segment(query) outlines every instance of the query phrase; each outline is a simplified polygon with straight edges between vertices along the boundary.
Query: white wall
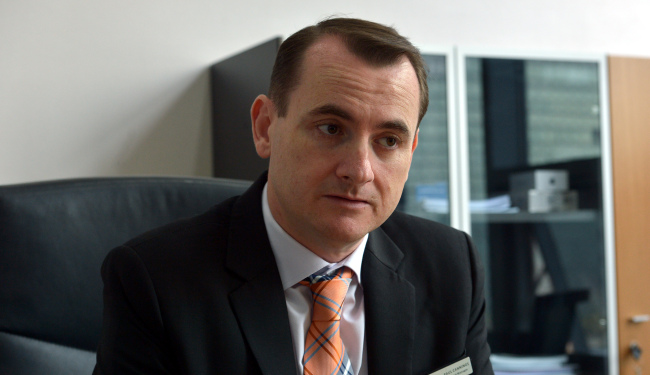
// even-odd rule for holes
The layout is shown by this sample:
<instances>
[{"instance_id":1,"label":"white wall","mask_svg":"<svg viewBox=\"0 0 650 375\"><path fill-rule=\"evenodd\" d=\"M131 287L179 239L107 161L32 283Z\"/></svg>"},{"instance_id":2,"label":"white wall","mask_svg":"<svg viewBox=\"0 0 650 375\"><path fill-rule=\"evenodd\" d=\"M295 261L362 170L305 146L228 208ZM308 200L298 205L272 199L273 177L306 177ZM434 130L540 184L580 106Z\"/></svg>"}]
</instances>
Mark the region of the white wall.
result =
<instances>
[{"instance_id":1,"label":"white wall","mask_svg":"<svg viewBox=\"0 0 650 375\"><path fill-rule=\"evenodd\" d=\"M230 0L122 0L100 1L76 0L0 0L0 184L74 177L151 174L182 175L209 175L211 170L209 86L206 68L215 61L277 35L285 36L328 15L339 14L369 19L393 25L419 45L450 45L496 47L518 50L593 52L650 56L650 3L646 0L366 0L290 1Z\"/></svg>"}]
</instances>

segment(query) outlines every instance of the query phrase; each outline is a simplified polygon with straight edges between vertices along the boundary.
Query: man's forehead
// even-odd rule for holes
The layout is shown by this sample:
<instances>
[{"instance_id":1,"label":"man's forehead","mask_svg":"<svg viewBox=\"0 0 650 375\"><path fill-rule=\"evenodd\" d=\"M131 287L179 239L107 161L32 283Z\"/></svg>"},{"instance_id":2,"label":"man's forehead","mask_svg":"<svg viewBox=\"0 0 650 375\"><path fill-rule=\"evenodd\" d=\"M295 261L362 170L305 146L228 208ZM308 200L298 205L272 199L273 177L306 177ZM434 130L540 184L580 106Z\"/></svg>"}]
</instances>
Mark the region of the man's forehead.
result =
<instances>
[{"instance_id":1,"label":"man's forehead","mask_svg":"<svg viewBox=\"0 0 650 375\"><path fill-rule=\"evenodd\" d=\"M338 50L346 52L352 54L352 53L341 36L335 35L324 35L319 37L307 48L305 52L306 58L315 56L330 55L333 50Z\"/></svg>"},{"instance_id":2,"label":"man's forehead","mask_svg":"<svg viewBox=\"0 0 650 375\"><path fill-rule=\"evenodd\" d=\"M302 64L303 68L310 65L317 65L328 61L349 60L353 60L360 63L365 66L376 68L380 68L398 65L407 62L412 68L412 65L405 55L398 56L394 61L379 62L373 63L363 57L359 54L354 52L347 44L342 36L336 35L323 35L317 39L314 43L306 49ZM416 73L414 67L412 72Z\"/></svg>"},{"instance_id":3,"label":"man's forehead","mask_svg":"<svg viewBox=\"0 0 650 375\"><path fill-rule=\"evenodd\" d=\"M334 70L333 74L337 74L336 70L340 70L339 74L347 71L353 74L355 70L391 70L392 75L384 77L388 80L396 81L396 79L412 80L417 83L417 75L415 69L409 59L404 55L399 56L393 62L387 63L371 63L352 51L344 41L342 37L335 35L325 35L316 40L305 52L299 73L298 85L303 80L305 73L311 73L317 76L324 74L328 70ZM401 77L396 77L397 73Z\"/></svg>"},{"instance_id":4,"label":"man's forehead","mask_svg":"<svg viewBox=\"0 0 650 375\"><path fill-rule=\"evenodd\" d=\"M329 36L320 39L307 50L296 86L290 96L289 107L302 103L306 95L310 97L318 96L326 102L317 105L330 104L333 97L343 98L356 95L367 98L372 96L375 103L379 102L383 105L389 106L414 107L415 111L419 114L419 87L415 70L406 56L402 56L394 63L381 66L373 65L351 52L339 37ZM313 110L314 107L307 109L302 106L301 110Z\"/></svg>"}]
</instances>

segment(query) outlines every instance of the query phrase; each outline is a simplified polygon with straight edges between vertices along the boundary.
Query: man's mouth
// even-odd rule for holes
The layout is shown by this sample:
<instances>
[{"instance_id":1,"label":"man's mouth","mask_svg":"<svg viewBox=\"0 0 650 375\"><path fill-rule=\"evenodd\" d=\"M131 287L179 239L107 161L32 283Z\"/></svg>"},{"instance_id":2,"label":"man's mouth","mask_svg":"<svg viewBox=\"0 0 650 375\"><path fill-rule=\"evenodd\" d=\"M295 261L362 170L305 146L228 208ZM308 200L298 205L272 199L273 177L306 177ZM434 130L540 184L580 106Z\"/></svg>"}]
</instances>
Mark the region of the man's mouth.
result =
<instances>
[{"instance_id":1,"label":"man's mouth","mask_svg":"<svg viewBox=\"0 0 650 375\"><path fill-rule=\"evenodd\" d=\"M369 201L361 198L360 197L356 197L345 195L340 195L335 194L331 195L326 195L326 197L339 202L343 204L358 205L364 205L369 204Z\"/></svg>"}]
</instances>

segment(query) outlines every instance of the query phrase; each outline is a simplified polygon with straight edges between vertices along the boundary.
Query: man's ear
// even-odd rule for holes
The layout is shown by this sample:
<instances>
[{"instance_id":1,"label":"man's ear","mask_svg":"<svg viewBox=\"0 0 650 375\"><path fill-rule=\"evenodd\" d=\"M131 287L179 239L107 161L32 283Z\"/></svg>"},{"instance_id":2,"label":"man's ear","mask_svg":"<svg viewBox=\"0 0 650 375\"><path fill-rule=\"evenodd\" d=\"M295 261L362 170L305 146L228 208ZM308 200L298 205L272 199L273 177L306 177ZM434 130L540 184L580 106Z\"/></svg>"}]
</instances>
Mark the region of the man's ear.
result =
<instances>
[{"instance_id":1,"label":"man's ear","mask_svg":"<svg viewBox=\"0 0 650 375\"><path fill-rule=\"evenodd\" d=\"M417 147L418 143L419 127L416 131L413 142L412 147L412 155Z\"/></svg>"},{"instance_id":2,"label":"man's ear","mask_svg":"<svg viewBox=\"0 0 650 375\"><path fill-rule=\"evenodd\" d=\"M271 146L269 131L271 125L275 118L275 108L273 102L265 95L259 95L255 100L251 108L252 133L257 153L262 158L270 158Z\"/></svg>"}]
</instances>

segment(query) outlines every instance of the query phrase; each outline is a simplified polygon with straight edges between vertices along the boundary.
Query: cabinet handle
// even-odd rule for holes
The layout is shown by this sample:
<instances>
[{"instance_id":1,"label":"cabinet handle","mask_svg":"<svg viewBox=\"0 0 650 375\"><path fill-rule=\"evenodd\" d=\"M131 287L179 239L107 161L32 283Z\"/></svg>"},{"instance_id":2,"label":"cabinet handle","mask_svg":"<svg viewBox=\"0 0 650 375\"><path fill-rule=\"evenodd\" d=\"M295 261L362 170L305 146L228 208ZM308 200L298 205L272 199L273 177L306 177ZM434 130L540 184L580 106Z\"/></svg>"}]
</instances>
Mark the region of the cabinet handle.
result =
<instances>
[{"instance_id":1,"label":"cabinet handle","mask_svg":"<svg viewBox=\"0 0 650 375\"><path fill-rule=\"evenodd\" d=\"M635 315L630 318L630 321L633 323L637 324L646 322L650 321L650 315L646 314L644 315Z\"/></svg>"}]
</instances>

